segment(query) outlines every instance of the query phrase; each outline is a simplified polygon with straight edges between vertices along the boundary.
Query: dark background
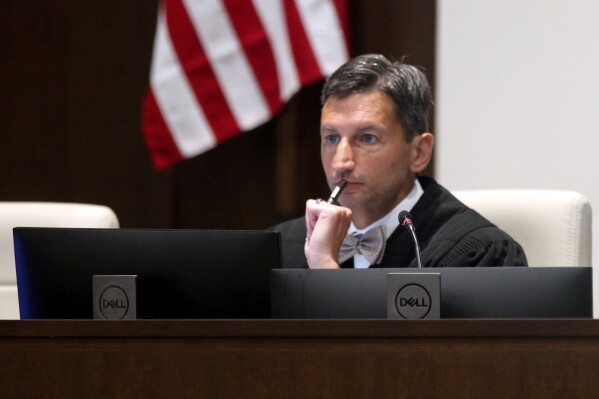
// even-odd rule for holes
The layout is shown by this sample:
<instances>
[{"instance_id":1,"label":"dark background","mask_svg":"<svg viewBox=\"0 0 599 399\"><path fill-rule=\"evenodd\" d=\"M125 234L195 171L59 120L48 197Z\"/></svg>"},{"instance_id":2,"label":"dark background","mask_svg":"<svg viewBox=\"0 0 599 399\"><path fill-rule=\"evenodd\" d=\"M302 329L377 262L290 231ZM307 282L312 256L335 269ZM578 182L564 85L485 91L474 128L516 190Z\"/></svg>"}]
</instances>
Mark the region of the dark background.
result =
<instances>
[{"instance_id":1,"label":"dark background","mask_svg":"<svg viewBox=\"0 0 599 399\"><path fill-rule=\"evenodd\" d=\"M301 90L290 102L283 112L268 123L164 172L153 170L140 130L140 106L142 97L147 88L158 5L157 0L89 0L82 2L67 0L42 1L4 0L0 20L0 188L0 201L51 201L105 204L117 213L122 227L260 229L292 217L302 215L306 198L327 196L328 192L320 163L318 132L321 82ZM435 0L357 0L350 3L352 55L376 52L395 59L405 56L405 62L424 67L434 90L435 40Z\"/></svg>"}]
</instances>

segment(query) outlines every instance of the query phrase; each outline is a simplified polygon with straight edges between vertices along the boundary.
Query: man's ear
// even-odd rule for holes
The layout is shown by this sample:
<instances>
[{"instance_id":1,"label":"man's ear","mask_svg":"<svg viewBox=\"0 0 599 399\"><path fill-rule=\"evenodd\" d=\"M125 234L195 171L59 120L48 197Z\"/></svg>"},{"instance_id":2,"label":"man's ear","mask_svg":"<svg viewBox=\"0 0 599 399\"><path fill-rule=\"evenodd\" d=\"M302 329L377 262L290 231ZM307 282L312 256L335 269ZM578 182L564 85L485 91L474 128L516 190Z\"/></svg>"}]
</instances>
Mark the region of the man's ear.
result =
<instances>
[{"instance_id":1,"label":"man's ear","mask_svg":"<svg viewBox=\"0 0 599 399\"><path fill-rule=\"evenodd\" d=\"M410 168L413 173L421 173L428 165L432 158L434 142L434 136L430 133L424 133L415 136L412 140L412 147Z\"/></svg>"}]
</instances>

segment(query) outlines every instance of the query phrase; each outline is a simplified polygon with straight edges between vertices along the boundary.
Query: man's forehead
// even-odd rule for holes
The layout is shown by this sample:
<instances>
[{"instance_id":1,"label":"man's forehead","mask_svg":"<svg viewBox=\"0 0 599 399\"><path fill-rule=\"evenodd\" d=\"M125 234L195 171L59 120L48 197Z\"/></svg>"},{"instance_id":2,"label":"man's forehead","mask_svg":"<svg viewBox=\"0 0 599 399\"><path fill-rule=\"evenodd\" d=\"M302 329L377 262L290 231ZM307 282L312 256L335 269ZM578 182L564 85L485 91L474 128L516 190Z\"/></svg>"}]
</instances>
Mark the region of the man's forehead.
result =
<instances>
[{"instance_id":1,"label":"man's forehead","mask_svg":"<svg viewBox=\"0 0 599 399\"><path fill-rule=\"evenodd\" d=\"M337 97L332 97L328 99L323 106L321 113L321 129L327 130L340 128L346 126L350 126L354 127L358 126L362 129L393 123L398 123L392 101L384 94L380 92L368 92L366 93L360 93L341 98Z\"/></svg>"}]
</instances>

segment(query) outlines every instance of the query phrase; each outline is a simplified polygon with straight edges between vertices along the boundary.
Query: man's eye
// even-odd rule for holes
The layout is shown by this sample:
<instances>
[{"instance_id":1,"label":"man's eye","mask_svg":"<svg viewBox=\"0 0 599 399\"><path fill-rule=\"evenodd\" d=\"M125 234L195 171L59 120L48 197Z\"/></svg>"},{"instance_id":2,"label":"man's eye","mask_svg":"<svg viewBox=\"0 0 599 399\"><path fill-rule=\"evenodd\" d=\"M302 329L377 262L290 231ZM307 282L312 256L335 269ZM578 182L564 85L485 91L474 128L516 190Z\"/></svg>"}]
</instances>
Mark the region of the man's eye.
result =
<instances>
[{"instance_id":1,"label":"man's eye","mask_svg":"<svg viewBox=\"0 0 599 399\"><path fill-rule=\"evenodd\" d=\"M324 139L326 143L331 144L337 144L339 141L339 136L335 135L326 135Z\"/></svg>"},{"instance_id":2,"label":"man's eye","mask_svg":"<svg viewBox=\"0 0 599 399\"><path fill-rule=\"evenodd\" d=\"M377 137L375 135L369 134L365 134L361 136L361 141L365 143L370 144L374 143L377 141Z\"/></svg>"}]
</instances>

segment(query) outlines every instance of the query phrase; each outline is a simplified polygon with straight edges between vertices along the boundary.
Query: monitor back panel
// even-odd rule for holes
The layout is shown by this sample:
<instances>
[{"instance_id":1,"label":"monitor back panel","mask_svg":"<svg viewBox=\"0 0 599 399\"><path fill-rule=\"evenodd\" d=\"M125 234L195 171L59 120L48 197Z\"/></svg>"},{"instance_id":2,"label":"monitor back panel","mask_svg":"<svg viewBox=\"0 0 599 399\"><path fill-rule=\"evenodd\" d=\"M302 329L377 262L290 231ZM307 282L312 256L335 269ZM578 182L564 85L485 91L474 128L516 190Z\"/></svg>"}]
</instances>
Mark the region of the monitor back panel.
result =
<instances>
[{"instance_id":1,"label":"monitor back panel","mask_svg":"<svg viewBox=\"0 0 599 399\"><path fill-rule=\"evenodd\" d=\"M18 291L22 319L47 318L54 319L93 318L92 275L137 275L137 309L139 318L270 318L270 270L280 266L280 238L278 233L259 231L171 230L135 229L85 229L15 228L14 233Z\"/></svg>"},{"instance_id":2,"label":"monitor back panel","mask_svg":"<svg viewBox=\"0 0 599 399\"><path fill-rule=\"evenodd\" d=\"M441 273L441 318L592 318L592 269L588 267L522 267L466 268L408 269L352 269L330 270L286 269L272 270L272 318L366 318L387 319L387 273Z\"/></svg>"}]
</instances>

